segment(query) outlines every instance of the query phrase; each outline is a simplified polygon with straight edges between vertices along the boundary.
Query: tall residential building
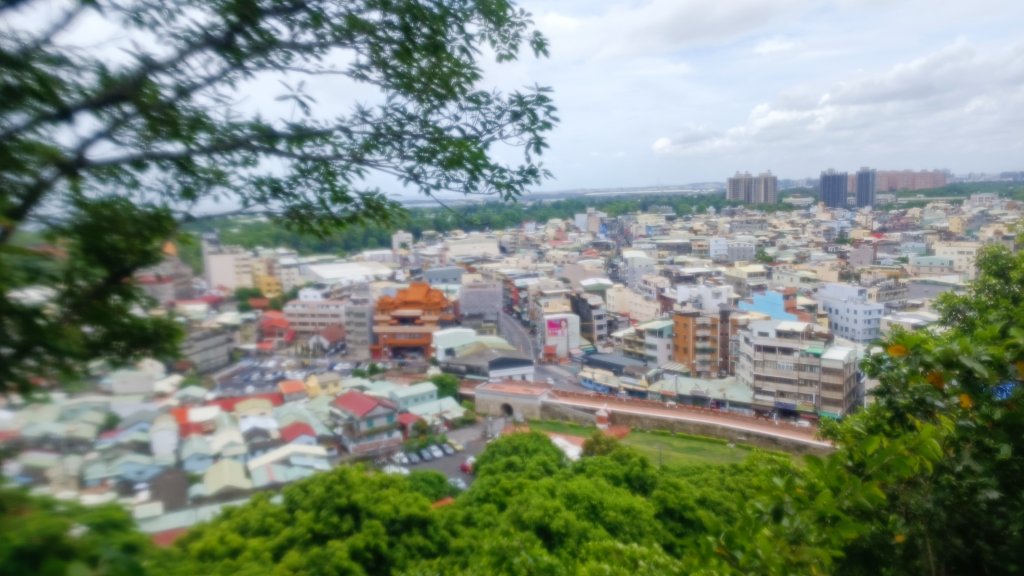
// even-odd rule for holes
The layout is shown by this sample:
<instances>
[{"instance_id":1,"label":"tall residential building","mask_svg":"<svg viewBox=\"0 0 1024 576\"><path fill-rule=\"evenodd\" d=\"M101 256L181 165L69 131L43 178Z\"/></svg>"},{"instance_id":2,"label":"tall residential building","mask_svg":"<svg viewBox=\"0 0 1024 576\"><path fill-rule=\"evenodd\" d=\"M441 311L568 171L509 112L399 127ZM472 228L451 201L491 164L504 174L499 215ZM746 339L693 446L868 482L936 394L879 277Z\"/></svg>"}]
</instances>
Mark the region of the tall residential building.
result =
<instances>
[{"instance_id":1,"label":"tall residential building","mask_svg":"<svg viewBox=\"0 0 1024 576\"><path fill-rule=\"evenodd\" d=\"M856 201L858 207L869 207L874 205L875 201L876 171L863 166L856 174Z\"/></svg>"},{"instance_id":2,"label":"tall residential building","mask_svg":"<svg viewBox=\"0 0 1024 576\"><path fill-rule=\"evenodd\" d=\"M820 173L820 181L821 199L828 208L839 208L846 207L847 203L848 181L848 174L845 172L838 172L832 169Z\"/></svg>"},{"instance_id":3,"label":"tall residential building","mask_svg":"<svg viewBox=\"0 0 1024 576\"><path fill-rule=\"evenodd\" d=\"M778 202L778 180L770 171L764 172L755 177L748 172L741 173L737 171L735 175L727 180L727 200L742 202L748 204L769 204Z\"/></svg>"},{"instance_id":4,"label":"tall residential building","mask_svg":"<svg viewBox=\"0 0 1024 576\"><path fill-rule=\"evenodd\" d=\"M876 190L887 192L899 190L919 190L943 187L948 184L949 173L944 170L919 171L905 170L879 170L876 175Z\"/></svg>"},{"instance_id":5,"label":"tall residential building","mask_svg":"<svg viewBox=\"0 0 1024 576\"><path fill-rule=\"evenodd\" d=\"M699 378L716 377L721 369L722 351L720 344L720 320L718 314L702 312L694 309L676 312L673 316L673 361L686 365L689 369L691 376ZM723 346L728 347L727 340Z\"/></svg>"},{"instance_id":6,"label":"tall residential building","mask_svg":"<svg viewBox=\"0 0 1024 576\"><path fill-rule=\"evenodd\" d=\"M250 288L254 286L253 277L253 260L252 252L239 246L222 245L215 233L202 236L202 251L205 275L209 287L213 289L222 289L231 294L238 288Z\"/></svg>"},{"instance_id":7,"label":"tall residential building","mask_svg":"<svg viewBox=\"0 0 1024 576\"><path fill-rule=\"evenodd\" d=\"M780 411L785 415L806 414L840 418L860 405L861 391L857 368L857 354L854 348L833 345L833 336L828 330L815 324L791 321L770 320L751 322L746 330L740 333L736 374L738 381L752 388L754 409L762 411Z\"/></svg>"},{"instance_id":8,"label":"tall residential building","mask_svg":"<svg viewBox=\"0 0 1024 576\"><path fill-rule=\"evenodd\" d=\"M729 178L727 182L727 194L726 199L730 201L748 202L753 195L754 187L754 181L753 177L749 172L741 173L737 171L734 177Z\"/></svg>"},{"instance_id":9,"label":"tall residential building","mask_svg":"<svg viewBox=\"0 0 1024 576\"><path fill-rule=\"evenodd\" d=\"M600 295L581 292L577 292L569 295L571 309L580 319L580 336L594 344L607 340L609 333L608 316L604 301Z\"/></svg>"},{"instance_id":10,"label":"tall residential building","mask_svg":"<svg viewBox=\"0 0 1024 576\"><path fill-rule=\"evenodd\" d=\"M752 197L747 202L757 204L773 204L778 202L778 180L769 170L758 175L754 182L753 193Z\"/></svg>"}]
</instances>

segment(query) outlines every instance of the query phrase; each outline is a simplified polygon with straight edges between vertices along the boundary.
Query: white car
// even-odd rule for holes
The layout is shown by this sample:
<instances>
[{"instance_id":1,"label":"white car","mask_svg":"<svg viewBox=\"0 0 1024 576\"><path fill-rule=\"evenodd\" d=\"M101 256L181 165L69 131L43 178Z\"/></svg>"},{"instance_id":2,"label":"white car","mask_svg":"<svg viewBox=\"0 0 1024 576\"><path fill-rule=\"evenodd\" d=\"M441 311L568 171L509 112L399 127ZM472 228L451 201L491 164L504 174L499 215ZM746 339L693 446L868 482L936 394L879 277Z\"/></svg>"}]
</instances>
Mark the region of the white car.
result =
<instances>
[{"instance_id":1,"label":"white car","mask_svg":"<svg viewBox=\"0 0 1024 576\"><path fill-rule=\"evenodd\" d=\"M431 445L429 448L431 454L435 459L439 459L444 457L445 455L441 448L436 445Z\"/></svg>"},{"instance_id":2,"label":"white car","mask_svg":"<svg viewBox=\"0 0 1024 576\"><path fill-rule=\"evenodd\" d=\"M403 452L398 452L392 456L392 460L395 464L402 465L408 465L409 461L408 457Z\"/></svg>"}]
</instances>

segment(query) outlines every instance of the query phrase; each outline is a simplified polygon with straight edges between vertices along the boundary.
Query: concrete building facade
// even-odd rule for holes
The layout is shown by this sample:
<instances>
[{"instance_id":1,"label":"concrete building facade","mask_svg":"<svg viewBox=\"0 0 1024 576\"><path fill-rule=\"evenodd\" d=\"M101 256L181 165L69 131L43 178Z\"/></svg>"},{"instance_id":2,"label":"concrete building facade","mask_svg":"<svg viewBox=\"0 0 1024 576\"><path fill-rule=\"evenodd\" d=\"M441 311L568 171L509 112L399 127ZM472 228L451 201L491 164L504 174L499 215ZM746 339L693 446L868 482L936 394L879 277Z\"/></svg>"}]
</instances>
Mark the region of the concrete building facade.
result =
<instances>
[{"instance_id":1,"label":"concrete building facade","mask_svg":"<svg viewBox=\"0 0 1024 576\"><path fill-rule=\"evenodd\" d=\"M770 320L753 322L740 334L739 355L736 372L737 379L754 390L753 403L755 410L780 413L784 416L813 416L839 417L849 413L860 405L861 399L856 352L853 348L834 346L832 334L821 326L802 322Z\"/></svg>"}]
</instances>

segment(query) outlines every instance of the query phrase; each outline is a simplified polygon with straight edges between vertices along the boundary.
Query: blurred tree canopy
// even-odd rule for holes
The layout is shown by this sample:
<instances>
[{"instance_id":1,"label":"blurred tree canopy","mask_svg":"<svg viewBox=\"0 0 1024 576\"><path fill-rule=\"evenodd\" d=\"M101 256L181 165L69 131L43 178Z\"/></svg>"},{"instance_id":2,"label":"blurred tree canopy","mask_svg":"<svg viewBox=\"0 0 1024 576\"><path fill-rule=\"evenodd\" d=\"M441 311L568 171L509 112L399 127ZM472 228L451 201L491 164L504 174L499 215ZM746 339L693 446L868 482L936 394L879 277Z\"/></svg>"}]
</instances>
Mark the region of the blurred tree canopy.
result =
<instances>
[{"instance_id":1,"label":"blurred tree canopy","mask_svg":"<svg viewBox=\"0 0 1024 576\"><path fill-rule=\"evenodd\" d=\"M369 177L385 178L430 197L443 190L513 200L549 175L538 159L557 120L548 89L537 87L506 93L481 89L483 57L512 61L525 49L540 57L547 53L547 40L533 30L529 15L508 0L355 0L175 0L169 3L140 0L72 0L58 5L42 0L0 3L0 289L0 387L28 392L35 377L70 377L91 359L126 361L141 355L174 355L178 332L173 321L144 314L148 303L131 282L134 273L161 261L161 246L204 209L223 201L243 212L258 212L291 229L322 237L349 226L394 224L404 212L400 204L366 183ZM240 100L276 89L281 105L292 110L275 117L241 105ZM328 113L306 82L323 94L353 94ZM50 248L26 247L14 241L23 231L45 240ZM519 161L507 163L495 159L509 150L520 151ZM94 36L104 30L118 31L110 43Z\"/></svg>"}]
</instances>

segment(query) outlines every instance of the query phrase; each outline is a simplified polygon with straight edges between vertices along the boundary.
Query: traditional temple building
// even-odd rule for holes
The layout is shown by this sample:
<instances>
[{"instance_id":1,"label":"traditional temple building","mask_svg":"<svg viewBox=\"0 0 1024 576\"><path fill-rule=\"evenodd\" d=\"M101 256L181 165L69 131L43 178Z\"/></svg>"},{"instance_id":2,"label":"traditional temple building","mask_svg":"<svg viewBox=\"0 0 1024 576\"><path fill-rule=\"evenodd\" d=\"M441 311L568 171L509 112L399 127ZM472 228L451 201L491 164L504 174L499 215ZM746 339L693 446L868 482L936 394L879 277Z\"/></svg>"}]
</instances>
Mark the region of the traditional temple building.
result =
<instances>
[{"instance_id":1,"label":"traditional temple building","mask_svg":"<svg viewBox=\"0 0 1024 576\"><path fill-rule=\"evenodd\" d=\"M379 299L375 308L373 332L375 341L371 346L372 358L385 360L409 357L414 358L429 358L433 355L432 343L433 333L439 329L455 324L454 304L445 297L444 293L424 283L412 283L408 288L398 291L394 297L384 296Z\"/></svg>"}]
</instances>

